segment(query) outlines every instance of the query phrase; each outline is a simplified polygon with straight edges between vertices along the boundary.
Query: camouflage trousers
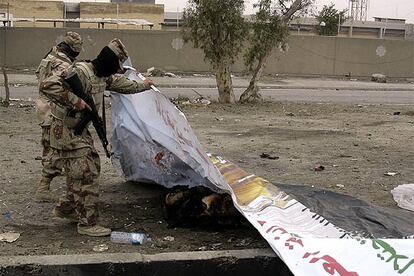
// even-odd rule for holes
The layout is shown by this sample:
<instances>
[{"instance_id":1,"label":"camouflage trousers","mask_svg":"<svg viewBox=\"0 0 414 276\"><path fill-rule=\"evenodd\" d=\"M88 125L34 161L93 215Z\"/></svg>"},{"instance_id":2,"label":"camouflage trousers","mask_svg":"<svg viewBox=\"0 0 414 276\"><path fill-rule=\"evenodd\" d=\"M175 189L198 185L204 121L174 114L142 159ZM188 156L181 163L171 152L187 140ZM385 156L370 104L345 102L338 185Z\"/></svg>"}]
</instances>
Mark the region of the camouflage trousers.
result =
<instances>
[{"instance_id":1,"label":"camouflage trousers","mask_svg":"<svg viewBox=\"0 0 414 276\"><path fill-rule=\"evenodd\" d=\"M84 148L68 151L53 149L59 156L65 170L66 177L67 191L65 197L61 198L56 208L56 210L64 214L70 214L75 211L79 219L79 225L85 225L92 226L97 223L98 213L97 207L96 205L99 194L99 189L98 180L100 173L100 161L99 156L92 144L92 148Z\"/></svg>"},{"instance_id":2,"label":"camouflage trousers","mask_svg":"<svg viewBox=\"0 0 414 276\"><path fill-rule=\"evenodd\" d=\"M62 174L62 170L63 166L62 162L60 162L56 155L54 151L50 146L50 131L51 127L49 126L42 126L42 134L41 143L43 147L42 156L42 176L45 178L52 180L53 178Z\"/></svg>"}]
</instances>

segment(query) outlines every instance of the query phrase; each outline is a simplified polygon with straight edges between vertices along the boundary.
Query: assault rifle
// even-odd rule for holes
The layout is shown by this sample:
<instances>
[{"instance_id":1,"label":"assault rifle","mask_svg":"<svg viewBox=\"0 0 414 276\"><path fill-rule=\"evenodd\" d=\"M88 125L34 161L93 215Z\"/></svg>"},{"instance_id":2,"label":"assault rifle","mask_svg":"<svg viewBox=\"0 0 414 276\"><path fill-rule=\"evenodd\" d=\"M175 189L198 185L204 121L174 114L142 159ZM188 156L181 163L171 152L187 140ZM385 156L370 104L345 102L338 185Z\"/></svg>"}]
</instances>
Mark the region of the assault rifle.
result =
<instances>
[{"instance_id":1,"label":"assault rifle","mask_svg":"<svg viewBox=\"0 0 414 276\"><path fill-rule=\"evenodd\" d=\"M75 126L74 131L75 135L81 135L87 124L91 121L96 131L98 136L101 141L107 157L110 158L111 155L107 147L108 147L109 143L107 139L106 132L105 123L100 117L93 99L90 95L84 92L81 82L75 71L66 77L65 81L69 86L74 94L83 100L88 105L86 113L79 123Z\"/></svg>"}]
</instances>

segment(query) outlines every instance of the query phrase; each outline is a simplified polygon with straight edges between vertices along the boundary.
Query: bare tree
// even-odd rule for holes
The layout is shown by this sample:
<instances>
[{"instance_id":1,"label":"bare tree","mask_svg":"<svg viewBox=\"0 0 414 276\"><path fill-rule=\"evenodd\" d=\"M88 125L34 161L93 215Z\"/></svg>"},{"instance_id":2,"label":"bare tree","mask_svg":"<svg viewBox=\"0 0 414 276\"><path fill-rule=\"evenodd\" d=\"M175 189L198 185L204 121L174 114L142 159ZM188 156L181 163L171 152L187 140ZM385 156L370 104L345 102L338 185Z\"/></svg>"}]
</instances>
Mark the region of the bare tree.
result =
<instances>
[{"instance_id":1,"label":"bare tree","mask_svg":"<svg viewBox=\"0 0 414 276\"><path fill-rule=\"evenodd\" d=\"M262 75L263 70L272 51L277 47L285 52L287 44L287 39L289 35L288 22L298 13L304 11L312 4L314 0L279 0L275 1L269 0L260 0L253 6L258 9L254 19L251 25L251 29L248 49L245 55L245 63L249 68L252 74L252 78L248 87L243 93L240 98L240 103L255 102L261 99L259 91L258 82Z\"/></svg>"},{"instance_id":2,"label":"bare tree","mask_svg":"<svg viewBox=\"0 0 414 276\"><path fill-rule=\"evenodd\" d=\"M244 0L190 0L184 11L184 25L183 32L185 41L192 41L195 47L203 49L205 59L210 63L215 72L219 95L219 102L224 103L234 103L235 99L231 76L231 66L240 52L246 33L246 25L243 17L244 5Z\"/></svg>"},{"instance_id":3,"label":"bare tree","mask_svg":"<svg viewBox=\"0 0 414 276\"><path fill-rule=\"evenodd\" d=\"M6 70L7 69L3 67L2 70L4 81L5 95L6 93L5 99L2 104L5 106L9 106L10 102L10 95L8 83L8 78Z\"/></svg>"}]
</instances>

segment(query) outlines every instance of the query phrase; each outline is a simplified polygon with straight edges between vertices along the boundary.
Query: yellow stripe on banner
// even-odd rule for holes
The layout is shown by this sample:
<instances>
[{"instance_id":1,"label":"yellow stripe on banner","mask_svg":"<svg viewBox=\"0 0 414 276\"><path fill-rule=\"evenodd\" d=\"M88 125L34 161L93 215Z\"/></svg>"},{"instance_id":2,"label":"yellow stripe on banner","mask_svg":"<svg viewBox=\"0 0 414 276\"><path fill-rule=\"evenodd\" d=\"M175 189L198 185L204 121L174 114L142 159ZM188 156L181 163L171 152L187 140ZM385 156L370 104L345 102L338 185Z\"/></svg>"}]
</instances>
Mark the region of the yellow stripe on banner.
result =
<instances>
[{"instance_id":1,"label":"yellow stripe on banner","mask_svg":"<svg viewBox=\"0 0 414 276\"><path fill-rule=\"evenodd\" d=\"M215 155L210 155L209 157L213 163L218 169L223 176L225 181L227 182L235 195L239 205L247 205L260 196L268 198L274 200L274 197L280 194L281 192L278 188L270 183L266 180L260 177L253 175L249 174L240 168L236 165ZM292 198L288 198L282 201L279 198L277 201L277 205L281 207L286 205L285 202L292 200Z\"/></svg>"}]
</instances>

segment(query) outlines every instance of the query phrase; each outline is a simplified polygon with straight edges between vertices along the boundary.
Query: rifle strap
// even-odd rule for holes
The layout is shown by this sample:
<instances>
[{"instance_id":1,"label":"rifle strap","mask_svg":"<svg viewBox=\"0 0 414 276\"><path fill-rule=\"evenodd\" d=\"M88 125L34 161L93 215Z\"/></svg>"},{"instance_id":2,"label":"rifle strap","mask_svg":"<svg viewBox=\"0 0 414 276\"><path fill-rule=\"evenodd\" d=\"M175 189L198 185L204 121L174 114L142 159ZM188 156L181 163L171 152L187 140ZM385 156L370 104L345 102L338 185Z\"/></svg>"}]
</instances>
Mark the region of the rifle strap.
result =
<instances>
[{"instance_id":1,"label":"rifle strap","mask_svg":"<svg viewBox=\"0 0 414 276\"><path fill-rule=\"evenodd\" d=\"M103 127L106 133L106 121L105 106L105 96L103 92L102 97L103 97L102 102L102 115Z\"/></svg>"}]
</instances>

